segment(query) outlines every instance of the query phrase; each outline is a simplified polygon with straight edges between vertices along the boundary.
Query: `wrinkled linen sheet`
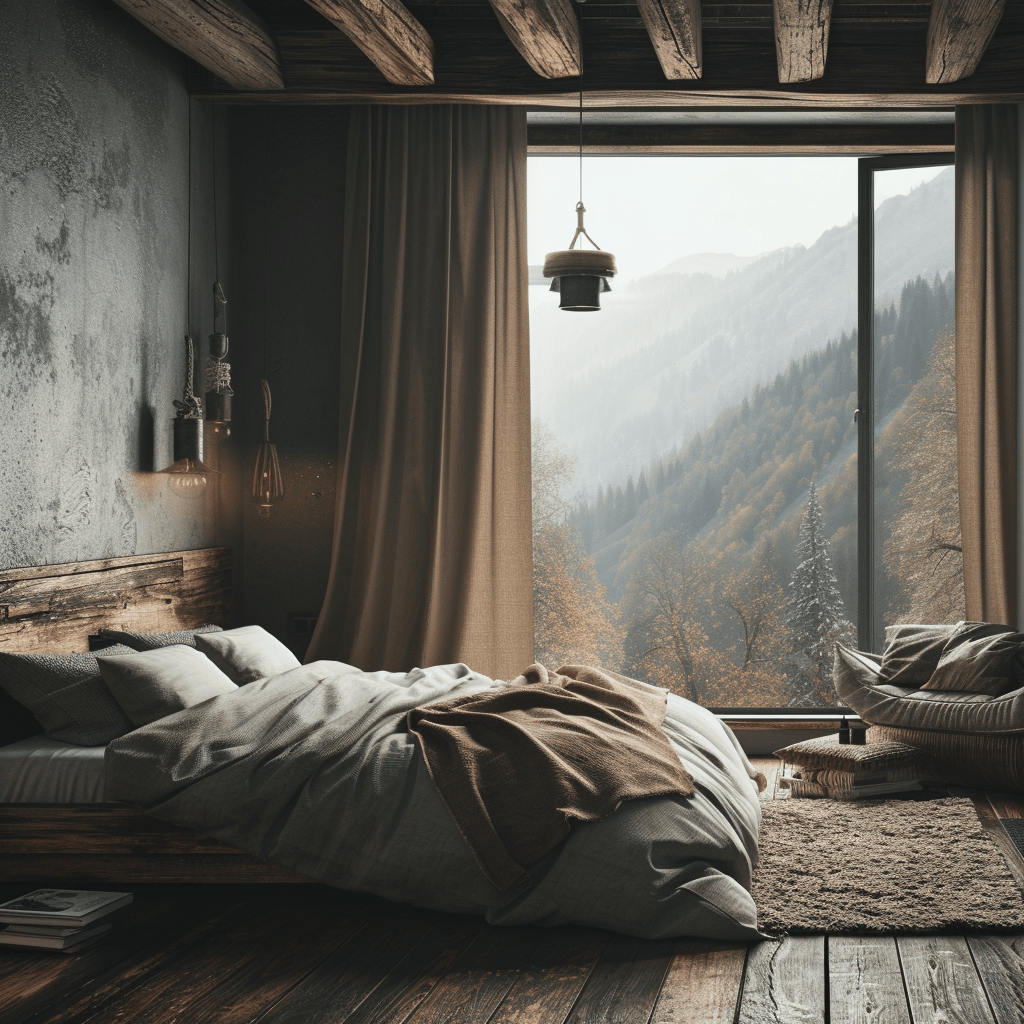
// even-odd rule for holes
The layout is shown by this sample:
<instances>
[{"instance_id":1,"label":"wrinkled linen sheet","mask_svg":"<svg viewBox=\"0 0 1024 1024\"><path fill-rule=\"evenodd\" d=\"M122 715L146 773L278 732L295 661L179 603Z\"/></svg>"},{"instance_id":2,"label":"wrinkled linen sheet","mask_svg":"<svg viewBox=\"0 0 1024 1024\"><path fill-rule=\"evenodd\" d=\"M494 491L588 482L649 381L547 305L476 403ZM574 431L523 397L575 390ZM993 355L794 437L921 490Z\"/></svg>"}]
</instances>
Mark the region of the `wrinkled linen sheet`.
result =
<instances>
[{"instance_id":1,"label":"wrinkled linen sheet","mask_svg":"<svg viewBox=\"0 0 1024 1024\"><path fill-rule=\"evenodd\" d=\"M438 666L406 673L365 672L339 662L319 661L246 686L142 727L110 743L105 756L107 798L144 806L154 816L228 842L262 858L331 885L450 912L483 914L490 923L507 925L579 923L643 937L693 936L720 939L759 938L749 884L755 857L760 808L752 769L731 732L707 711L670 693L663 729L696 784L693 795L631 799L603 821L581 823L516 886L503 892L485 878L431 782L414 737L406 730L406 715L414 707L505 687L461 665Z\"/></svg>"}]
</instances>

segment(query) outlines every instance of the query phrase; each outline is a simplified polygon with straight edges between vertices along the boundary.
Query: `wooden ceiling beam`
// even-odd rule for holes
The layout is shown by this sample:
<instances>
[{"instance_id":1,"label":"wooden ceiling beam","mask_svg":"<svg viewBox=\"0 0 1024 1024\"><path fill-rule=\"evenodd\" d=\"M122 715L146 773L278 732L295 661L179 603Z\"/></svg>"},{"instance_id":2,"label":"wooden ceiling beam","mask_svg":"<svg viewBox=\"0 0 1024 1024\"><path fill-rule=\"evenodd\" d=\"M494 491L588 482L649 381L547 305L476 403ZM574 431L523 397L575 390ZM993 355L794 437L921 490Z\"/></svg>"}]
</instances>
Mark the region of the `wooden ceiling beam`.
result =
<instances>
[{"instance_id":1,"label":"wooden ceiling beam","mask_svg":"<svg viewBox=\"0 0 1024 1024\"><path fill-rule=\"evenodd\" d=\"M951 83L972 75L993 36L1004 10L1005 0L933 0L926 44L926 82L930 84Z\"/></svg>"},{"instance_id":2,"label":"wooden ceiling beam","mask_svg":"<svg viewBox=\"0 0 1024 1024\"><path fill-rule=\"evenodd\" d=\"M702 33L700 0L637 0L642 18L665 77L670 80L694 80L702 77Z\"/></svg>"},{"instance_id":3,"label":"wooden ceiling beam","mask_svg":"<svg viewBox=\"0 0 1024 1024\"><path fill-rule=\"evenodd\" d=\"M543 78L553 79L580 76L580 41L579 26L570 0L490 0L490 4L507 36L532 69Z\"/></svg>"},{"instance_id":4,"label":"wooden ceiling beam","mask_svg":"<svg viewBox=\"0 0 1024 1024\"><path fill-rule=\"evenodd\" d=\"M117 4L165 41L236 89L245 90L282 90L285 86L276 43L265 23L240 0L114 0Z\"/></svg>"},{"instance_id":5,"label":"wooden ceiling beam","mask_svg":"<svg viewBox=\"0 0 1024 1024\"><path fill-rule=\"evenodd\" d=\"M369 58L391 84L407 86L428 86L434 84L434 42L424 27L399 0L305 0L338 28Z\"/></svg>"},{"instance_id":6,"label":"wooden ceiling beam","mask_svg":"<svg viewBox=\"0 0 1024 1024\"><path fill-rule=\"evenodd\" d=\"M773 14L779 83L806 82L821 78L824 74L827 56L829 31L833 0L773 0Z\"/></svg>"}]
</instances>

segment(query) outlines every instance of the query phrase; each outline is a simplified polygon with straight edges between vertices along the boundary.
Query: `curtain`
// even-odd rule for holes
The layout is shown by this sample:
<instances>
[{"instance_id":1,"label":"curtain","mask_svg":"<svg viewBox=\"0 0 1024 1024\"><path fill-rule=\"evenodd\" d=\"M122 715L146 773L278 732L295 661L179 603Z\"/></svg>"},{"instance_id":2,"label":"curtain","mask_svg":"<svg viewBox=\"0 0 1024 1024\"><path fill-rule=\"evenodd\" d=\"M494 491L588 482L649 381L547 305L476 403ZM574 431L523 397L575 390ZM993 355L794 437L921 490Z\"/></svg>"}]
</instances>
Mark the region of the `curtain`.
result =
<instances>
[{"instance_id":1,"label":"curtain","mask_svg":"<svg viewBox=\"0 0 1024 1024\"><path fill-rule=\"evenodd\" d=\"M488 675L512 679L533 660L532 543L526 225L526 123L523 108L438 106L354 108L350 125L341 295L343 339L351 372L343 380L336 519L328 589L307 659L340 659L365 670L400 670L461 661Z\"/></svg>"},{"instance_id":2,"label":"curtain","mask_svg":"<svg viewBox=\"0 0 1024 1024\"><path fill-rule=\"evenodd\" d=\"M956 376L959 489L967 618L1016 625L1017 621L1017 324L1017 111L1015 105L957 106L956 111Z\"/></svg>"}]
</instances>

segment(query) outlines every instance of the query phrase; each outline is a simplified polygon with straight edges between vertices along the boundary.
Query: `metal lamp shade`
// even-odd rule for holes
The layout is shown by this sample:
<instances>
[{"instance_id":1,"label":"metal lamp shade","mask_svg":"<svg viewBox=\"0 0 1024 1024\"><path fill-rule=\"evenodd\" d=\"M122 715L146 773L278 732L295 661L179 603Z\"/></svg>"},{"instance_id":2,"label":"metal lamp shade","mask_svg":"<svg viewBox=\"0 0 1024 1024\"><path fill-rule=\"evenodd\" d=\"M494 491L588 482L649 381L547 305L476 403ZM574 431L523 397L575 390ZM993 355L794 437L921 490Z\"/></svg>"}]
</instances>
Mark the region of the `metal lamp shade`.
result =
<instances>
[{"instance_id":1,"label":"metal lamp shade","mask_svg":"<svg viewBox=\"0 0 1024 1024\"><path fill-rule=\"evenodd\" d=\"M600 293L611 290L607 279L617 273L614 254L601 250L581 250L571 249L549 253L545 258L543 276L553 278L550 290L560 294L559 308L571 311L596 311L600 309Z\"/></svg>"},{"instance_id":2,"label":"metal lamp shade","mask_svg":"<svg viewBox=\"0 0 1024 1024\"><path fill-rule=\"evenodd\" d=\"M173 421L173 447L174 463L160 472L168 475L168 487L179 496L187 498L199 498L205 490L209 479L217 472L203 462L204 452L203 419L177 416Z\"/></svg>"},{"instance_id":3,"label":"metal lamp shade","mask_svg":"<svg viewBox=\"0 0 1024 1024\"><path fill-rule=\"evenodd\" d=\"M265 441L258 445L255 462L252 486L252 501L258 505L259 514L264 517L269 517L271 507L285 498L285 488L275 444Z\"/></svg>"}]
</instances>

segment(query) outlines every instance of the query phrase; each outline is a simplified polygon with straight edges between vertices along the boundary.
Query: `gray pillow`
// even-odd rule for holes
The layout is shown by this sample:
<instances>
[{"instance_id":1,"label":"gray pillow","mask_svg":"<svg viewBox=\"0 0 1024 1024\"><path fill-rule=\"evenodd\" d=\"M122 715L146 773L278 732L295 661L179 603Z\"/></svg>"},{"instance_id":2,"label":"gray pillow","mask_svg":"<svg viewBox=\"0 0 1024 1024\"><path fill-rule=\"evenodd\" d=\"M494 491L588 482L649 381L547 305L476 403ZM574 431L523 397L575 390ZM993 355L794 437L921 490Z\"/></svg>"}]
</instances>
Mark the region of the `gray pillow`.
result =
<instances>
[{"instance_id":1,"label":"gray pillow","mask_svg":"<svg viewBox=\"0 0 1024 1024\"><path fill-rule=\"evenodd\" d=\"M883 653L880 674L882 682L902 687L921 688L927 683L937 668L943 653L965 642L1012 631L1012 626L966 621L961 621L954 624L931 625L905 624L886 627L886 647Z\"/></svg>"},{"instance_id":2,"label":"gray pillow","mask_svg":"<svg viewBox=\"0 0 1024 1024\"><path fill-rule=\"evenodd\" d=\"M205 624L194 629L167 633L156 633L133 631L122 631L110 629L100 629L99 635L137 651L147 651L166 646L179 645L196 646L194 637L198 634L221 631L222 627L214 624ZM97 653L106 653L105 649Z\"/></svg>"},{"instance_id":3,"label":"gray pillow","mask_svg":"<svg viewBox=\"0 0 1024 1024\"><path fill-rule=\"evenodd\" d=\"M215 696L236 690L237 686L206 657L187 645L173 645L116 657L100 654L97 658L103 679L116 701L135 727L139 727L205 701Z\"/></svg>"},{"instance_id":4,"label":"gray pillow","mask_svg":"<svg viewBox=\"0 0 1024 1024\"><path fill-rule=\"evenodd\" d=\"M83 746L100 746L130 731L135 727L104 684L96 656L84 653L62 654L23 654L4 652L0 654L0 684L8 695L31 712L48 738ZM119 645L107 649L104 654L112 660L135 653L130 648Z\"/></svg>"},{"instance_id":5,"label":"gray pillow","mask_svg":"<svg viewBox=\"0 0 1024 1024\"><path fill-rule=\"evenodd\" d=\"M1020 687L1024 671L1024 663L1021 659L1021 645L1024 641L1024 633L1006 632L987 637L965 641L943 652L937 667L929 680L921 686L921 690L966 692L1000 696Z\"/></svg>"},{"instance_id":6,"label":"gray pillow","mask_svg":"<svg viewBox=\"0 0 1024 1024\"><path fill-rule=\"evenodd\" d=\"M282 642L257 624L229 630L195 636L196 647L236 684L240 686L261 679L271 677L300 666L298 658Z\"/></svg>"}]
</instances>

